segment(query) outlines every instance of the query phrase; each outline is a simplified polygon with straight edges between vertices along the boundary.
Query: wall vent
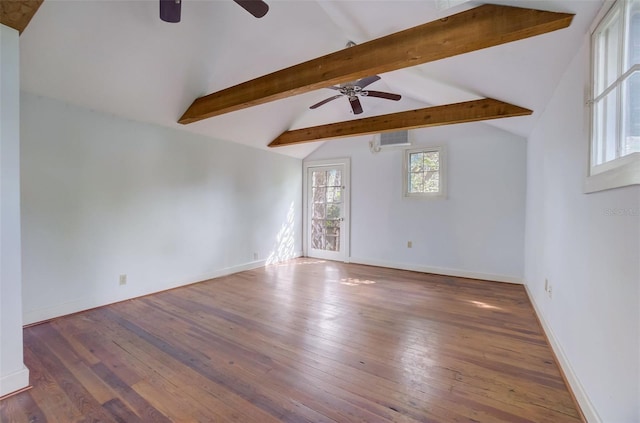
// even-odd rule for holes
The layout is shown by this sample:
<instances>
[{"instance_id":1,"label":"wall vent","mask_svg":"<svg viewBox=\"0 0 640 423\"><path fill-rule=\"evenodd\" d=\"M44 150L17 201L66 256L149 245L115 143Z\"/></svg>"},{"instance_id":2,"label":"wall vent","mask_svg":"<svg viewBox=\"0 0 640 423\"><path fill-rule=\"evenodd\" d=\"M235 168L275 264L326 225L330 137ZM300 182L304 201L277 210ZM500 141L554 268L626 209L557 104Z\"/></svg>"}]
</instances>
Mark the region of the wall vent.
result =
<instances>
[{"instance_id":1,"label":"wall vent","mask_svg":"<svg viewBox=\"0 0 640 423\"><path fill-rule=\"evenodd\" d=\"M402 131L390 132L385 133L376 134L369 143L369 146L371 153L377 153L384 149L392 149L396 147L403 147L411 145L408 134L407 130Z\"/></svg>"},{"instance_id":2,"label":"wall vent","mask_svg":"<svg viewBox=\"0 0 640 423\"><path fill-rule=\"evenodd\" d=\"M403 131L389 132L380 134L380 147L382 148L400 146L409 146L410 144L408 137L408 131L407 130Z\"/></svg>"}]
</instances>

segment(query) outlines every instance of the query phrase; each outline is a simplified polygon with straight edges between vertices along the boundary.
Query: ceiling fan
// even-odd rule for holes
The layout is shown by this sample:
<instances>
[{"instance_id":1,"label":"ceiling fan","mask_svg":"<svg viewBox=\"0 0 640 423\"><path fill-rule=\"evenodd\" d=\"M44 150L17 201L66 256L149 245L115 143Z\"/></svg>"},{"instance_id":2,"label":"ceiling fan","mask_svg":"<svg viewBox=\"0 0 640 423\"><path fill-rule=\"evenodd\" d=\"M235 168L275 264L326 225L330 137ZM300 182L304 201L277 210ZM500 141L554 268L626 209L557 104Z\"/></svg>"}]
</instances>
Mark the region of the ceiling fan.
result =
<instances>
[{"instance_id":1,"label":"ceiling fan","mask_svg":"<svg viewBox=\"0 0 640 423\"><path fill-rule=\"evenodd\" d=\"M180 22L181 14L181 4L182 0L159 0L160 4L160 17L162 21L173 23ZM256 18L261 18L268 12L269 8L268 4L261 0L232 0Z\"/></svg>"},{"instance_id":2,"label":"ceiling fan","mask_svg":"<svg viewBox=\"0 0 640 423\"><path fill-rule=\"evenodd\" d=\"M360 101L358 97L365 97L365 96L381 98L389 100L397 101L401 99L401 95L391 93L369 90L364 90L365 87L381 79L379 76L375 75L374 76L366 77L353 82L344 83L337 86L332 86L327 88L336 90L341 93L331 97L330 97L311 106L310 109L315 109L331 101L346 95L349 100L352 110L354 114L360 114L364 112Z\"/></svg>"}]
</instances>

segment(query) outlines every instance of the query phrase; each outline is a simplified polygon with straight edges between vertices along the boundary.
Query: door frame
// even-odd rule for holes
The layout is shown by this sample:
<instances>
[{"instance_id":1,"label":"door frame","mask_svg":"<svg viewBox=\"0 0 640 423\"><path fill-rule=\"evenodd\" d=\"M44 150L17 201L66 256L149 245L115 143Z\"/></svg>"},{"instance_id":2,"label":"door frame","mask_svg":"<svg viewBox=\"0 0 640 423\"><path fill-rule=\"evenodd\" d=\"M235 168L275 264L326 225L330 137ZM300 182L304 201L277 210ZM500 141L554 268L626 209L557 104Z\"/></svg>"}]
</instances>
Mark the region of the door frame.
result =
<instances>
[{"instance_id":1,"label":"door frame","mask_svg":"<svg viewBox=\"0 0 640 423\"><path fill-rule=\"evenodd\" d=\"M336 166L344 166L343 183L344 189L342 193L343 197L343 223L341 227L341 235L344 235L341 241L341 249L342 261L349 262L350 254L350 183L350 158L343 158L303 161L303 202L302 206L303 234L303 255L307 258L309 251L309 233L310 225L308 201L309 201L309 195L308 176L309 170L315 167Z\"/></svg>"}]
</instances>

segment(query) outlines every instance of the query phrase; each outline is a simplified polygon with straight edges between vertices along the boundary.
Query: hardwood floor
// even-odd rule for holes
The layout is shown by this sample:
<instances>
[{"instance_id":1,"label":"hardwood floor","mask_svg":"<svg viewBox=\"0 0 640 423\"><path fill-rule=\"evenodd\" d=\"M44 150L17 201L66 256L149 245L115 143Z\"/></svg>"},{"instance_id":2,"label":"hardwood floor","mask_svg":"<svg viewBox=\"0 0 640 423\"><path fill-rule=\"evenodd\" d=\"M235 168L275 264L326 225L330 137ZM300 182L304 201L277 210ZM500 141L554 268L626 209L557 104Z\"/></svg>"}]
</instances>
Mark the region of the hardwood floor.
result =
<instances>
[{"instance_id":1,"label":"hardwood floor","mask_svg":"<svg viewBox=\"0 0 640 423\"><path fill-rule=\"evenodd\" d=\"M25 329L25 363L31 371L32 389L0 402L0 422L208 422L215 421L260 422L576 422L581 421L522 286L299 258L289 263L249 271L68 316Z\"/></svg>"}]
</instances>

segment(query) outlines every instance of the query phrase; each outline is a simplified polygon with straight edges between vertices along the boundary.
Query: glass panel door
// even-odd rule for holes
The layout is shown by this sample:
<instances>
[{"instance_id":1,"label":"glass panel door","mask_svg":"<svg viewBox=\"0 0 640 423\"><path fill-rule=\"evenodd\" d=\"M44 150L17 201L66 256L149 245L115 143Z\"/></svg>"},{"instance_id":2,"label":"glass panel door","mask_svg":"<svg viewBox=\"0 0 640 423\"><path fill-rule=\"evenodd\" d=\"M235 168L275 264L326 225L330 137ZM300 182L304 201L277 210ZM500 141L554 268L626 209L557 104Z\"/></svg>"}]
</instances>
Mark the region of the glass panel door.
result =
<instances>
[{"instance_id":1,"label":"glass panel door","mask_svg":"<svg viewBox=\"0 0 640 423\"><path fill-rule=\"evenodd\" d=\"M340 165L330 166L308 167L308 185L307 189L308 207L308 256L327 259L345 260L344 250L345 210L344 204L345 196L344 166Z\"/></svg>"}]
</instances>

